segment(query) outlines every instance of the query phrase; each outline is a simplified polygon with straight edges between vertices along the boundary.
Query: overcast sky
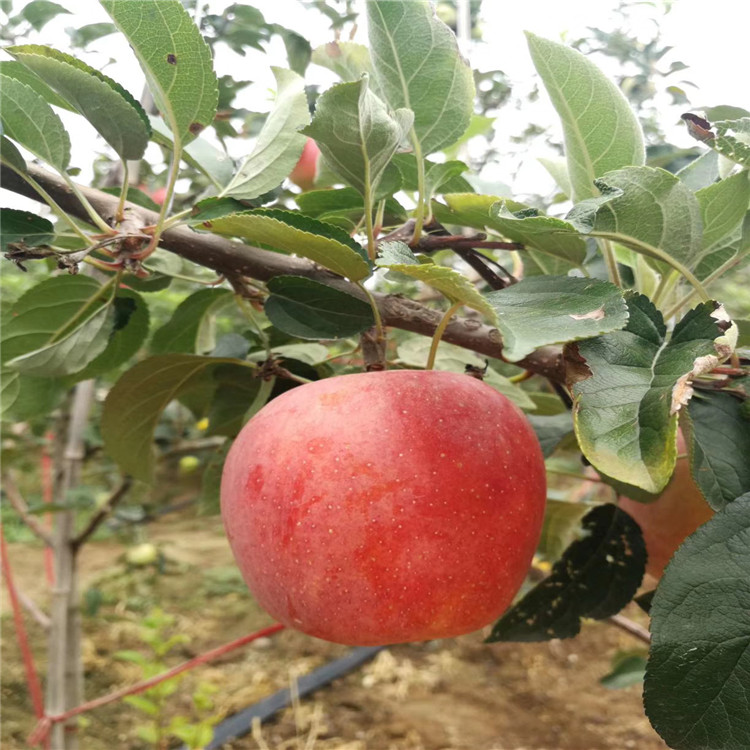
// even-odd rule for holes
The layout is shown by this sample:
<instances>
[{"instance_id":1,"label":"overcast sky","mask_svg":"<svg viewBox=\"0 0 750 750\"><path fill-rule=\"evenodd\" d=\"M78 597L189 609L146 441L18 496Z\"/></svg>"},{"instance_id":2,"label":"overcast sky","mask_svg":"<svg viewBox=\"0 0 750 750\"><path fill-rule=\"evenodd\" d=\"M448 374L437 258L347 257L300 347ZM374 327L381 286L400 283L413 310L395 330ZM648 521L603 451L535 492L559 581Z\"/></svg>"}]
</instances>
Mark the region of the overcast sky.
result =
<instances>
[{"instance_id":1,"label":"overcast sky","mask_svg":"<svg viewBox=\"0 0 750 750\"><path fill-rule=\"evenodd\" d=\"M663 61L666 69L672 60L680 60L690 67L676 76L674 81L687 80L697 85L686 89L693 109L720 104L732 104L750 109L750 88L747 84L745 54L750 6L742 0L674 0L670 12L665 15L663 1L637 3L638 26L648 39L658 18L663 43L675 47ZM555 0L525 0L521 3L498 0L484 0L482 12L484 44L467 49L473 65L484 69L502 69L519 89L529 85L534 74L523 33L524 29L560 42L584 36L588 26L609 30L616 28L615 0L578 0L566 3ZM96 0L57 0L72 13L59 16L27 41L54 46L81 56L129 89L139 99L144 78L125 40L115 34L92 43L86 53L69 49L66 28L110 20ZM272 103L273 78L268 65L285 65L286 57L281 39L275 38L268 56L251 51L244 59L221 46L214 64L218 73L255 81L237 103L255 111L267 109ZM331 40L327 19L314 11L304 10L296 0L256 0L252 4L262 11L267 21L279 23L308 37L314 46ZM72 165L89 170L93 133L82 119L66 112L62 115L73 141ZM496 179L512 183L513 191L531 193L533 181L549 179L536 163L536 152L513 176L498 173ZM676 128L673 119L663 125L674 145L687 148L696 144L681 128ZM308 81L326 86L334 81L332 74L312 64L308 71ZM503 130L522 129L528 120L524 113L506 114ZM219 12L230 3L224 0L209 0L210 12ZM363 18L354 40L367 42ZM553 112L548 113L550 127L559 128ZM539 111L548 106L544 96ZM535 111L535 119L546 116Z\"/></svg>"}]
</instances>

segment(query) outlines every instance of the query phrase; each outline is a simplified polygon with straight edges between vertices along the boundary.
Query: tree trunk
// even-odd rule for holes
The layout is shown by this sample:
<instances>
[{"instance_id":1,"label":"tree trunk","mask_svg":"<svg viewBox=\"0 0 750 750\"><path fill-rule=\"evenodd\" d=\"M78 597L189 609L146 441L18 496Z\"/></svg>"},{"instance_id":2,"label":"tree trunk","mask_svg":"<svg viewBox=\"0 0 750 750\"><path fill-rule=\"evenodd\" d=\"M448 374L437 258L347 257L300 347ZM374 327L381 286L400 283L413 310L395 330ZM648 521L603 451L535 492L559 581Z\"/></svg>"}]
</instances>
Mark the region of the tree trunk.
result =
<instances>
[{"instance_id":1,"label":"tree trunk","mask_svg":"<svg viewBox=\"0 0 750 750\"><path fill-rule=\"evenodd\" d=\"M74 544L75 534L75 508L55 513L54 543L55 579L52 595L47 690L47 713L52 715L61 713L83 702L83 672L81 660L81 626L77 576L77 562ZM94 396L94 380L80 382L75 388L68 421L60 426L56 456L55 504L66 504L69 490L77 486L85 451L83 437ZM55 750L77 750L78 744L74 720L70 725L54 724L51 735L51 747Z\"/></svg>"}]
</instances>

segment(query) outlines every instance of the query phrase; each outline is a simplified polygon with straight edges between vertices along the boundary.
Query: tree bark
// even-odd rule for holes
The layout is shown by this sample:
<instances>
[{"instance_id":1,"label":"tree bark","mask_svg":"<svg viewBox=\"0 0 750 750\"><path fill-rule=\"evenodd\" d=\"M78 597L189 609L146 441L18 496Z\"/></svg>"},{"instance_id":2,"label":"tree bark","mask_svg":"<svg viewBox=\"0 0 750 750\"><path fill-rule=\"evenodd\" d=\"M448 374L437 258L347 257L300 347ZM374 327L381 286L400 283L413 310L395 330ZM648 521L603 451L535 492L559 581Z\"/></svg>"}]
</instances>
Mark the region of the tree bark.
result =
<instances>
[{"instance_id":1,"label":"tree bark","mask_svg":"<svg viewBox=\"0 0 750 750\"><path fill-rule=\"evenodd\" d=\"M278 275L296 275L313 279L366 301L363 291L342 277L307 260L264 250L208 233L181 226L163 232L160 244L162 248L229 277L247 276L264 282ZM440 313L416 302L399 296L374 293L384 325L432 337L441 317ZM498 330L483 324L475 318L455 318L446 329L442 340L489 357L502 358L502 339ZM38 166L30 164L27 171L58 203L66 212L86 220L87 215L75 195L60 177ZM561 347L550 346L539 349L515 364L560 384L565 383L565 369ZM112 222L119 198L93 188L81 186L81 190L94 208L106 221ZM32 187L10 168L2 164L0 168L1 187L36 200L42 200ZM144 227L157 222L158 214L128 202L129 218L136 220Z\"/></svg>"}]
</instances>

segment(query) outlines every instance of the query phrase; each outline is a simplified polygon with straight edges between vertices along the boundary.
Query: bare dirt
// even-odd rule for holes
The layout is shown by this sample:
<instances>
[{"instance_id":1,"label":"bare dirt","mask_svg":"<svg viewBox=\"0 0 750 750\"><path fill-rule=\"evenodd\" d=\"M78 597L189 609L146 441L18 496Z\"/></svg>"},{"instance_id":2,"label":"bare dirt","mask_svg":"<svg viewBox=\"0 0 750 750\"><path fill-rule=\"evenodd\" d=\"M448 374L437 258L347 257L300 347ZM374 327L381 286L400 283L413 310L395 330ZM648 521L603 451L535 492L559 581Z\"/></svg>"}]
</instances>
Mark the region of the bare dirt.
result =
<instances>
[{"instance_id":1,"label":"bare dirt","mask_svg":"<svg viewBox=\"0 0 750 750\"><path fill-rule=\"evenodd\" d=\"M236 741L227 747L261 750L596 750L618 749L653 750L666 748L644 717L639 686L613 691L598 685L616 651L637 649L642 645L627 634L603 623L590 623L577 639L537 644L482 644L482 632L456 639L386 648L370 663L283 712L258 733ZM89 699L140 679L138 666L114 658L114 652L128 648L148 653L139 635L139 621L155 605L176 617L175 631L189 635L189 642L174 649L167 660L174 664L271 623L246 592L238 578L218 518L169 518L149 526L148 535L167 557L163 568L130 569L121 561L125 548L113 541L91 543L82 551L83 590L93 587L89 596L105 598L95 616L84 619L86 692ZM216 687L214 714L229 715L290 684L291 679L346 653L347 649L287 630L191 672L167 701L167 714L196 719L190 696L199 684ZM6 598L3 602L2 748L27 748L25 738L34 724ZM130 706L118 702L90 713L81 731L81 750L140 749L154 746L137 739L136 731L144 716ZM48 599L40 548L14 543L9 550L18 588L44 607ZM43 671L45 636L43 629L27 617L34 649Z\"/></svg>"}]
</instances>

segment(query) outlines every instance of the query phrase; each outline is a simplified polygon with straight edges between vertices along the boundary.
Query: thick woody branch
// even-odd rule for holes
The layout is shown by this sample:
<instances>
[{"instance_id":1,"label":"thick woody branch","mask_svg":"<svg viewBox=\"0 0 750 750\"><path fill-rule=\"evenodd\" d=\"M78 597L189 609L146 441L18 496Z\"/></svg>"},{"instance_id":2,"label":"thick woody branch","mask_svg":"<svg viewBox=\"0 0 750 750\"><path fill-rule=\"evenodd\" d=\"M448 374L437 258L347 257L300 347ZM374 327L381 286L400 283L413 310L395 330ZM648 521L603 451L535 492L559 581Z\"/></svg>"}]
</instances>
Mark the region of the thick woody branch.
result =
<instances>
[{"instance_id":1,"label":"thick woody branch","mask_svg":"<svg viewBox=\"0 0 750 750\"><path fill-rule=\"evenodd\" d=\"M228 277L244 276L263 281L282 275L298 275L316 280L365 300L363 292L345 279L304 259L267 251L208 233L198 232L183 226L166 230L161 237L160 247ZM375 293L384 325L432 337L441 317L440 313L413 301L398 296ZM496 329L470 318L455 318L446 329L443 340L489 357L502 358L501 334ZM61 178L35 165L29 165L29 173L67 212L85 220L87 215L78 200ZM564 383L564 366L560 347L544 347L516 364L558 383ZM82 185L81 190L94 208L106 221L112 223L119 198ZM2 187L35 200L41 200L32 187L9 168L1 166ZM139 219L142 227L152 225L157 221L157 213L128 202L129 217Z\"/></svg>"}]
</instances>

